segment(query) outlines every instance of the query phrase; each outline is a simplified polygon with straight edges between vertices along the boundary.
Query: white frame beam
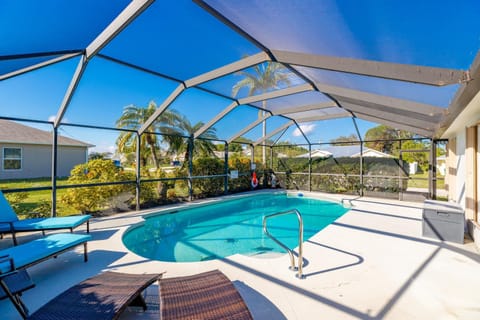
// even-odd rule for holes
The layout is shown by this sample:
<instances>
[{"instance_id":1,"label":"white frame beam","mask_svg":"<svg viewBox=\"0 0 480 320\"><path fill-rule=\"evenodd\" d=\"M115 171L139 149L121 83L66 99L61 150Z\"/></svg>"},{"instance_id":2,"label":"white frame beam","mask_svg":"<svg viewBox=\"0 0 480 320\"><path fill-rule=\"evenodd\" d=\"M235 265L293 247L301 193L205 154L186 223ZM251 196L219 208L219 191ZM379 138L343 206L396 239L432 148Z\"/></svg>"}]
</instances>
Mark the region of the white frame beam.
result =
<instances>
[{"instance_id":1,"label":"white frame beam","mask_svg":"<svg viewBox=\"0 0 480 320\"><path fill-rule=\"evenodd\" d=\"M180 83L176 88L164 101L147 120L141 127L138 131L139 135L143 134L152 124L170 105L185 89L184 83Z\"/></svg>"},{"instance_id":2,"label":"white frame beam","mask_svg":"<svg viewBox=\"0 0 480 320\"><path fill-rule=\"evenodd\" d=\"M169 96L149 119L145 123L139 130L138 133L141 134L166 110L175 99L180 94L186 89L238 71L258 64L270 60L269 56L266 53L262 52L261 53L248 57L192 78L179 85L175 91ZM301 92L314 90L312 86L308 84L275 91L260 95L239 99L237 105L248 104L254 102L265 100ZM227 114L222 112L221 116L218 115L201 128L193 135L195 139L207 130ZM179 87L183 87L181 91L179 91ZM229 111L233 110L232 107Z\"/></svg>"},{"instance_id":3,"label":"white frame beam","mask_svg":"<svg viewBox=\"0 0 480 320\"><path fill-rule=\"evenodd\" d=\"M76 69L58 112L54 122L54 127L57 128L61 121L77 87L86 68L90 59L94 56L104 47L132 21L148 7L155 0L133 0L87 47L83 56Z\"/></svg>"},{"instance_id":4,"label":"white frame beam","mask_svg":"<svg viewBox=\"0 0 480 320\"><path fill-rule=\"evenodd\" d=\"M313 91L314 89L311 84L306 83L301 85L273 91L257 95L246 97L238 100L239 105L243 105L261 101L268 100L281 97L295 94L308 91Z\"/></svg>"},{"instance_id":5,"label":"white frame beam","mask_svg":"<svg viewBox=\"0 0 480 320\"><path fill-rule=\"evenodd\" d=\"M262 137L253 143L253 146L256 146L261 143L273 136L286 129L296 123L292 120L291 120L287 122L287 123L273 131L266 135L267 136Z\"/></svg>"},{"instance_id":6,"label":"white frame beam","mask_svg":"<svg viewBox=\"0 0 480 320\"><path fill-rule=\"evenodd\" d=\"M277 50L271 50L272 54L278 62L285 64L295 65L314 68L375 77L438 86L442 86L452 84L463 83L471 80L469 72L461 70L422 66L383 62L367 60L356 59L336 57L292 52Z\"/></svg>"},{"instance_id":7,"label":"white frame beam","mask_svg":"<svg viewBox=\"0 0 480 320\"><path fill-rule=\"evenodd\" d=\"M442 136L449 127L453 124L455 120L477 95L480 91L480 49L471 65L471 73L473 80L461 86L457 91L448 108L447 114L442 122L439 126L437 134L438 136Z\"/></svg>"},{"instance_id":8,"label":"white frame beam","mask_svg":"<svg viewBox=\"0 0 480 320\"><path fill-rule=\"evenodd\" d=\"M294 107L285 108L277 110L271 110L271 112L275 115L285 115L299 112L310 111L329 108L334 107L338 107L336 103L332 101L327 101L329 102L323 102L316 104L306 105Z\"/></svg>"},{"instance_id":9,"label":"white frame beam","mask_svg":"<svg viewBox=\"0 0 480 320\"><path fill-rule=\"evenodd\" d=\"M100 33L89 45L86 49L86 59L89 60L99 52L104 47L119 33L126 27L139 15L155 1L153 0L132 0L128 6Z\"/></svg>"},{"instance_id":10,"label":"white frame beam","mask_svg":"<svg viewBox=\"0 0 480 320\"><path fill-rule=\"evenodd\" d=\"M355 115L358 118L373 122L387 125L395 128L404 130L419 134L420 135L430 138L434 135L434 131L430 131L420 128L413 127L407 124L401 123L400 123L393 121L387 120L370 115L368 115L357 112Z\"/></svg>"},{"instance_id":11,"label":"white frame beam","mask_svg":"<svg viewBox=\"0 0 480 320\"><path fill-rule=\"evenodd\" d=\"M424 117L414 117L385 110L379 110L375 108L368 107L354 104L346 102L341 102L342 106L346 109L354 113L359 112L363 114L370 115L392 121L399 121L410 124L415 127L424 128L428 130L433 130L438 122L434 119L424 119Z\"/></svg>"},{"instance_id":12,"label":"white frame beam","mask_svg":"<svg viewBox=\"0 0 480 320\"><path fill-rule=\"evenodd\" d=\"M77 53L65 54L58 57L53 58L27 67L10 72L3 75L0 75L0 81L4 80L32 71L63 61L78 56L83 55L81 54L83 53L79 52Z\"/></svg>"},{"instance_id":13,"label":"white frame beam","mask_svg":"<svg viewBox=\"0 0 480 320\"><path fill-rule=\"evenodd\" d=\"M271 116L272 115L267 113L264 117L261 117L256 120L248 125L248 126L244 128L240 131L235 134L228 140L227 141L229 144L233 142L235 140L251 130L255 127L261 123L265 120L271 117Z\"/></svg>"},{"instance_id":14,"label":"white frame beam","mask_svg":"<svg viewBox=\"0 0 480 320\"><path fill-rule=\"evenodd\" d=\"M309 84L305 84L296 86L269 92L262 94L247 97L237 100L235 105L232 104L230 105L201 128L194 133L194 138L197 138L216 123L222 119L226 114L233 110L236 106L241 105L246 105L252 103L271 99L275 98L294 94L306 91L312 91L313 87Z\"/></svg>"},{"instance_id":15,"label":"white frame beam","mask_svg":"<svg viewBox=\"0 0 480 320\"><path fill-rule=\"evenodd\" d=\"M207 123L199 129L193 134L194 139L197 138L211 127L225 116L239 105L238 101L234 101L212 119Z\"/></svg>"},{"instance_id":16,"label":"white frame beam","mask_svg":"<svg viewBox=\"0 0 480 320\"><path fill-rule=\"evenodd\" d=\"M198 85L221 77L259 64L270 60L269 56L264 52L260 52L260 53L253 55L227 65L221 67L211 71L205 73L190 79L185 82L186 87L193 87Z\"/></svg>"},{"instance_id":17,"label":"white frame beam","mask_svg":"<svg viewBox=\"0 0 480 320\"><path fill-rule=\"evenodd\" d=\"M69 104L84 72L88 63L87 59L83 54L78 64L74 74L65 94L63 100L55 118L54 123L54 128L58 128Z\"/></svg>"},{"instance_id":18,"label":"white frame beam","mask_svg":"<svg viewBox=\"0 0 480 320\"><path fill-rule=\"evenodd\" d=\"M356 90L333 86L320 83L314 83L320 91L328 94L339 100L345 100L360 105L365 102L387 107L412 112L414 112L430 116L439 115L443 114L446 111L443 108L427 104L397 98L370 93L363 91Z\"/></svg>"},{"instance_id":19,"label":"white frame beam","mask_svg":"<svg viewBox=\"0 0 480 320\"><path fill-rule=\"evenodd\" d=\"M294 118L295 121L299 123L311 122L316 121L327 120L341 118L350 118L352 117L351 113L347 112L342 112L344 113L325 115L320 116L316 116L301 118Z\"/></svg>"}]
</instances>

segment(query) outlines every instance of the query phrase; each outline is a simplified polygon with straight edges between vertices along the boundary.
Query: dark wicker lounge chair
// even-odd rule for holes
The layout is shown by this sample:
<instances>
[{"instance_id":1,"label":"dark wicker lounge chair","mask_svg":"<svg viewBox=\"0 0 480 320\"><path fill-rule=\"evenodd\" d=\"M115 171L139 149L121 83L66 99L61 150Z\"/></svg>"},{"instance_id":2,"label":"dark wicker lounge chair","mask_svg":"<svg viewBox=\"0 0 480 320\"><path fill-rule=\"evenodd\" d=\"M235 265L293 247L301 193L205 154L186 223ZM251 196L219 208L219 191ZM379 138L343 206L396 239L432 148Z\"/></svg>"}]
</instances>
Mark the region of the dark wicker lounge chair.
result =
<instances>
[{"instance_id":1,"label":"dark wicker lounge chair","mask_svg":"<svg viewBox=\"0 0 480 320\"><path fill-rule=\"evenodd\" d=\"M161 320L168 320L172 319L181 320L190 320L194 319L211 320L222 320L226 319L233 320L253 319L251 314L242 298L230 280L224 274L217 270L207 272L191 276L161 279L160 282L160 298Z\"/></svg>"},{"instance_id":2,"label":"dark wicker lounge chair","mask_svg":"<svg viewBox=\"0 0 480 320\"><path fill-rule=\"evenodd\" d=\"M65 291L43 306L30 316L28 319L43 320L77 320L81 319L96 320L118 319L127 306L140 306L146 309L146 305L141 292L160 278L162 274L129 274L113 272L105 272L101 274L88 279L76 285Z\"/></svg>"}]
</instances>

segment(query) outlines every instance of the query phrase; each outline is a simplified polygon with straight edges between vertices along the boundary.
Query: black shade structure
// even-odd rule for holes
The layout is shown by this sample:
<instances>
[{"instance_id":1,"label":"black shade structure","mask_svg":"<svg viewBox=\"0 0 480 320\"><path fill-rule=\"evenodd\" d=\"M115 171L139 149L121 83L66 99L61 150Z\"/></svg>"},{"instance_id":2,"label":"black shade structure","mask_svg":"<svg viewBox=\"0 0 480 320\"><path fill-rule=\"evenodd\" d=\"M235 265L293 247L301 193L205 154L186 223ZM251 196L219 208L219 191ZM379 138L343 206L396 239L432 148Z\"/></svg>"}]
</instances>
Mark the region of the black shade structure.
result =
<instances>
[{"instance_id":1,"label":"black shade structure","mask_svg":"<svg viewBox=\"0 0 480 320\"><path fill-rule=\"evenodd\" d=\"M126 105L155 101L157 110L134 132L139 136L148 132L160 116L170 109L182 109L186 115L200 112L202 125L192 133L191 139L202 139L210 129L215 129L219 141L228 145L248 137L253 146L272 146L294 130L307 146L317 143L304 131L315 122L317 130L325 130L324 123L348 122L352 133L362 139L357 122L384 124L433 140L438 139L453 121L480 90L480 60L478 40L480 36L480 12L477 1L437 3L411 1L385 3L369 0L360 4L341 1L223 1L209 0L179 1L129 0L113 1L75 0L60 4L55 0L2 1L0 12L0 118L51 123L54 133L63 126L119 130L114 123ZM47 90L55 99L40 103L35 113L19 107L20 103L8 95L9 87L18 78L35 74L38 82L43 73L49 79L56 75L50 71L68 65L70 74L62 73L63 85ZM288 81L256 91L240 90L234 95L232 89L244 74L252 74L272 63L277 64L288 73ZM53 152L53 173L57 155ZM92 102L94 93L100 98ZM51 184L56 185L54 173Z\"/></svg>"},{"instance_id":2,"label":"black shade structure","mask_svg":"<svg viewBox=\"0 0 480 320\"><path fill-rule=\"evenodd\" d=\"M479 70L467 68L475 64L472 57L478 48L473 44L465 44L469 52L458 52L454 59L452 47L429 58L435 66L407 62L405 55L394 60L394 54L363 53L353 46L367 46L367 36L364 29L352 29L351 36L338 40L344 44L329 43L331 36L326 34L324 22L311 22L315 14L332 21L328 15L345 10L343 27L338 21L330 27L342 35L346 26L351 28L357 24L346 4L318 3L307 2L295 4L285 1L260 3L248 1L241 4L212 1L180 1L176 4L167 4L144 0L97 4L92 0L80 9L80 1L74 1L71 7L60 8L54 12L47 10L55 1L41 1L7 5L2 12L13 29L21 28L24 39L10 39L0 53L0 82L11 78L70 59L80 57L55 117L54 127L61 125L91 60L102 58L176 82L178 86L162 101L158 101L158 109L138 132L143 133L176 99L191 88L199 88L205 95L217 95L231 100L222 111L208 121L194 135L195 139L239 106L244 105L264 109L267 113L261 118L282 117L292 121L288 124L298 127L301 123L345 117L358 118L407 130L429 138L439 137L452 118L462 109L460 95L473 85ZM231 76L236 72L259 66L267 62L278 62L292 72L291 85L248 97L234 97L218 83L239 80ZM425 39L425 46L443 46L452 41L455 32L462 29L472 33L473 39L478 31L470 28L476 23L462 19L463 25L459 27L457 19L452 19L451 24L447 20L439 31L451 30L433 39ZM199 25L197 31L159 23L157 30L151 30L150 19L161 19L167 8L179 24L189 19ZM135 33L147 33L153 50L164 50L153 59L149 49L142 55L136 47L147 44L135 38ZM190 72L168 72L174 61L171 57L179 50L190 50L190 60L180 62L176 69L184 69ZM397 46L397 50L412 50L411 45L417 45L419 36L413 36L413 30L406 30L398 41L408 42L405 47ZM430 95L434 92L445 99L441 105L416 101L414 97L422 94L423 90ZM47 20L56 17L75 38L60 31L55 32ZM261 120L257 118L235 135L225 136L218 132L220 139L233 141ZM11 13L23 11L32 21L8 21L9 9ZM417 31L424 35L430 27L415 16L411 28L428 28ZM193 48L217 41L217 48L204 47L195 55ZM202 33L208 28L223 28L218 36ZM36 6L43 6L44 17L35 17L33 11ZM244 57L233 61L232 49L242 50ZM442 8L431 8L417 15L434 15ZM88 15L90 19L66 21L74 13L79 17ZM360 9L359 14L373 10L369 1ZM290 33L285 31L284 22L296 22ZM40 36L44 43L29 42L28 38ZM379 37L383 37L390 29L378 27ZM395 8L383 8L385 15L393 14ZM206 54L226 58L202 59ZM423 63L425 57L418 53L418 61ZM458 10L468 10L468 4L464 4ZM197 36L204 37L188 45ZM394 41L394 31L387 38ZM314 38L318 41L314 44L307 42ZM125 47L126 41L131 41L131 46ZM444 87L453 87L445 93ZM262 14L261 28L258 22ZM391 23L400 23L399 18ZM411 34L413 39L404 39ZM371 56L375 59L364 59Z\"/></svg>"}]
</instances>

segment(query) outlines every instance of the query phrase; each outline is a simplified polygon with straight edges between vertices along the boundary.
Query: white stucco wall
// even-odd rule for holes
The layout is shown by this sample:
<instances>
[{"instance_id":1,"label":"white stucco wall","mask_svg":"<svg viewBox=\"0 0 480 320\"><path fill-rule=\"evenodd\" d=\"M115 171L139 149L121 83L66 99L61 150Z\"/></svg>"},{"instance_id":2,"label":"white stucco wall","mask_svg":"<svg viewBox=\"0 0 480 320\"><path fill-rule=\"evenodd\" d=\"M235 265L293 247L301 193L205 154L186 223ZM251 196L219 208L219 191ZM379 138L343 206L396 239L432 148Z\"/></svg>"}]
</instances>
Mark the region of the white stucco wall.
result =
<instances>
[{"instance_id":1,"label":"white stucco wall","mask_svg":"<svg viewBox=\"0 0 480 320\"><path fill-rule=\"evenodd\" d=\"M465 157L466 145L466 135L465 131L458 133L456 137L456 153L457 157L456 170L455 189L456 193L454 199L455 202L459 204L463 207L465 207L465 189L466 167Z\"/></svg>"}]
</instances>

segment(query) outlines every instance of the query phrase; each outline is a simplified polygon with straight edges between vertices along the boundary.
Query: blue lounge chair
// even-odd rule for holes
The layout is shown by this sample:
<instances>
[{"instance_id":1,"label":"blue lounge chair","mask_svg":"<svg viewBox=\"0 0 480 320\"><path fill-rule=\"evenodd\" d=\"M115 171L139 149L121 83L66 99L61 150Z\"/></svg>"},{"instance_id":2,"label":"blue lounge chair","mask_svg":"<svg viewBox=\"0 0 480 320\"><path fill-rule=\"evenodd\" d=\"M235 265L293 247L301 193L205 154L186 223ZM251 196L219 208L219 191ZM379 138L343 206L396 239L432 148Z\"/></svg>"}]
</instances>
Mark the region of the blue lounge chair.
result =
<instances>
[{"instance_id":1,"label":"blue lounge chair","mask_svg":"<svg viewBox=\"0 0 480 320\"><path fill-rule=\"evenodd\" d=\"M10 256L13 260L14 269L22 269L27 268L33 265L72 249L79 245L84 245L84 261L88 261L87 250L87 241L91 240L91 235L84 234L62 233L57 233L12 247L7 248L0 250L0 257ZM0 262L0 274L7 272L12 268L10 262Z\"/></svg>"},{"instance_id":2,"label":"blue lounge chair","mask_svg":"<svg viewBox=\"0 0 480 320\"><path fill-rule=\"evenodd\" d=\"M87 245L87 241L91 240L91 236L85 234L57 233L12 247L0 250L0 299L9 298L24 319L28 315L28 310L19 297L22 292L34 286L29 276L24 270L29 267L74 248L75 247L83 244L84 248L84 262L88 261Z\"/></svg>"},{"instance_id":3,"label":"blue lounge chair","mask_svg":"<svg viewBox=\"0 0 480 320\"><path fill-rule=\"evenodd\" d=\"M79 215L63 217L42 218L38 218L19 220L15 212L8 202L0 190L0 234L7 233L11 233L15 245L17 245L16 233L21 232L42 231L43 235L48 230L69 229L71 233L77 227L85 223L87 224L87 233L89 233L89 223L90 215Z\"/></svg>"}]
</instances>

